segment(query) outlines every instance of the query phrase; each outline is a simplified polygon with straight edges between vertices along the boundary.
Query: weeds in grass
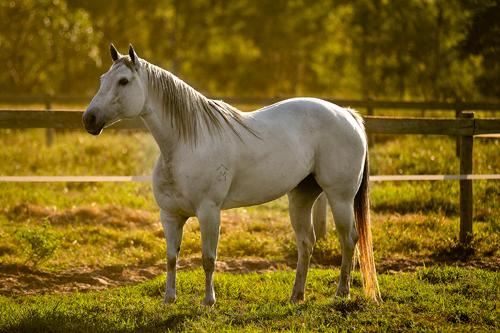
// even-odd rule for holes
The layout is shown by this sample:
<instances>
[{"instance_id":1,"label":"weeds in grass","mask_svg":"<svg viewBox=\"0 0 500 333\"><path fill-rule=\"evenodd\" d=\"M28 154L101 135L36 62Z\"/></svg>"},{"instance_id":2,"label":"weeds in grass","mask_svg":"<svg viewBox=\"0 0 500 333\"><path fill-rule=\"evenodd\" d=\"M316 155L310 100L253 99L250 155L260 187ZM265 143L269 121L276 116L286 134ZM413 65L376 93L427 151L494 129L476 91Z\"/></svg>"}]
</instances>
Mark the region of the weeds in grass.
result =
<instances>
[{"instance_id":1,"label":"weeds in grass","mask_svg":"<svg viewBox=\"0 0 500 333\"><path fill-rule=\"evenodd\" d=\"M463 269L455 267L448 266L444 268L434 267L422 269L418 271L417 276L419 279L433 284L444 283L450 283L458 281L466 276L467 272Z\"/></svg>"},{"instance_id":2,"label":"weeds in grass","mask_svg":"<svg viewBox=\"0 0 500 333\"><path fill-rule=\"evenodd\" d=\"M59 235L53 231L49 222L46 219L41 226L36 226L31 229L21 229L16 232L16 238L25 246L23 246L26 257L26 263L29 263L36 267L41 263L51 258L55 252L61 245L61 240Z\"/></svg>"}]
</instances>

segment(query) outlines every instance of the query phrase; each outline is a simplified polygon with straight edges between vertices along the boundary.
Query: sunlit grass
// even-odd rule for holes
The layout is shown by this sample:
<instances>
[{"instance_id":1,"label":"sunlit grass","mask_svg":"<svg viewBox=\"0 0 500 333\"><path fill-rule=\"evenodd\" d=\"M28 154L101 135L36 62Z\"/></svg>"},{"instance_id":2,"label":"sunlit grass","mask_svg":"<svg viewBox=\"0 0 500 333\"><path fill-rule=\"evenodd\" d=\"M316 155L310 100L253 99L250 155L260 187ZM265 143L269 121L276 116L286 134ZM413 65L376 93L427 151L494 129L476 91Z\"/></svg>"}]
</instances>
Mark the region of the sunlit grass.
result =
<instances>
[{"instance_id":1,"label":"sunlit grass","mask_svg":"<svg viewBox=\"0 0 500 333\"><path fill-rule=\"evenodd\" d=\"M445 330L454 331L472 330L498 331L498 312L494 306L498 296L498 273L488 271L441 266L458 260L495 261L499 254L500 185L494 181L474 182L475 209L474 240L465 253L458 243L458 182L416 182L372 183L372 226L375 257L380 269L387 260L429 266L414 273L379 274L384 304L374 305L362 297L359 273L354 273L352 296L350 300L332 299L338 279L338 269L312 269L308 279L306 303L296 305L288 304L294 273L287 269L261 274L232 274L217 272L215 286L219 302L213 309L199 307L203 292L203 273L201 269L180 271L178 279L178 301L173 307L161 305L164 282L163 276L135 286L111 289L107 291L58 295L0 297L0 331L142 331L172 330L237 331L310 330L329 331L344 330ZM21 235L38 232L41 239L55 240L56 250L36 265L36 269L56 273L84 267L92 270L159 265L165 263L165 241L149 183L60 183L56 184L2 183L0 187L0 265L35 265L30 259L29 239ZM57 133L55 146L45 147L43 130L23 131L1 130L0 137L7 149L0 151L0 175L118 175L149 174L158 151L146 133L108 132L98 139L85 134L66 131ZM263 205L223 211L219 251L220 261L251 258L277 263L282 267L294 267L296 250L293 232L289 222L286 197ZM371 151L372 174L411 174L456 173L458 168L453 139L406 136L376 144ZM500 169L498 158L499 140L475 140L475 171L479 173L499 173ZM314 267L340 264L340 246L329 214L328 237L316 244L312 260ZM196 219L192 218L186 224L180 256L182 260L201 257L200 227ZM380 271L400 270L396 267Z\"/></svg>"},{"instance_id":2,"label":"sunlit grass","mask_svg":"<svg viewBox=\"0 0 500 333\"><path fill-rule=\"evenodd\" d=\"M62 245L49 260L41 264L43 268L54 270L85 266L125 265L129 263L155 263L164 261L165 242L159 221L158 209L153 198L150 183L59 183L55 184L1 183L0 246L0 262L23 264L26 260L20 240L14 236L17 230L29 229L48 221L62 240ZM425 261L450 254L446 250L457 246L459 189L457 181L441 182L393 182L372 184L373 233L376 259L406 258ZM44 146L44 130L15 131L11 130L0 130L0 137L6 148L0 151L0 158L8 163L0 163L0 174L5 175L118 175L149 174L158 153L150 136L146 133L108 131L98 139L81 132L62 131L57 133L55 144L51 147ZM281 199L262 205L223 212L219 252L220 259L256 257L274 261L293 263L296 255L293 232L288 220L287 199ZM393 140L379 141L371 151L372 174L415 174L458 173L458 160L454 154L454 138L403 136ZM476 258L498 256L500 203L500 187L497 181L474 181L475 251L472 256ZM475 140L475 170L480 173L500 173L499 154L500 140L481 140ZM317 244L313 259L318 264L339 264L340 250L330 215L329 238ZM201 249L199 226L195 218L186 225L180 258L199 257Z\"/></svg>"},{"instance_id":3,"label":"sunlit grass","mask_svg":"<svg viewBox=\"0 0 500 333\"><path fill-rule=\"evenodd\" d=\"M135 286L118 288L102 292L76 293L68 295L46 295L11 298L0 297L0 331L17 332L34 331L71 332L108 332L113 331L128 332L137 331L144 332L164 330L183 331L272 331L279 330L302 331L341 331L345 330L378 331L494 331L499 329L497 303L499 295L497 273L476 269L472 270L461 268L446 267L423 269L413 273L381 274L379 279L384 302L377 305L363 298L358 273L354 277L351 299L333 299L338 277L338 270L324 269L312 269L308 277L306 301L301 304L289 304L288 299L293 282L294 272L284 271L261 274L236 274L220 273L216 274L215 287L219 302L212 308L205 308L199 305L203 294L204 278L202 270L180 272L178 276L178 299L174 305L166 306L161 303L164 284L164 276Z\"/></svg>"},{"instance_id":4,"label":"sunlit grass","mask_svg":"<svg viewBox=\"0 0 500 333\"><path fill-rule=\"evenodd\" d=\"M165 261L165 242L157 214L144 211L137 215L131 215L130 210L111 207L95 207L96 214L85 216L72 209L59 212L50 211L39 213L16 214L15 219L12 212L0 217L0 236L2 240L0 251L0 262L7 264L24 264L28 259L23 250L25 244L15 236L21 230L30 230L48 221L52 229L62 241L61 246L52 257L40 266L47 269L56 270L87 266L96 267L145 263L156 264ZM455 260L460 252L453 254L453 249L458 246L457 238L459 229L458 217L449 218L439 214L420 214L373 214L372 225L376 260L395 259L408 259L425 264L435 260ZM223 223L219 245L219 259L261 258L293 265L296 259L295 238L286 214L277 214L270 217L265 206L251 212L240 209L223 213ZM468 259L476 258L482 260L498 256L500 240L497 223L477 222L475 227L474 251L468 255ZM328 223L328 239L318 242L311 262L322 265L338 265L340 261L340 246L332 223ZM201 256L201 240L198 222L193 218L186 224L180 255L182 259ZM240 220L236 219L240 214L246 218ZM280 200L284 208L286 201ZM36 213L37 205L32 208Z\"/></svg>"},{"instance_id":5,"label":"sunlit grass","mask_svg":"<svg viewBox=\"0 0 500 333\"><path fill-rule=\"evenodd\" d=\"M0 165L0 174L6 175L139 175L150 174L155 160L158 155L158 151L151 136L143 132L125 131L118 132L110 130L106 131L105 137L97 137L89 135L81 131L56 131L54 144L48 148L45 143L45 130L0 130L0 140L3 145L0 155L0 159L7 162Z\"/></svg>"}]
</instances>

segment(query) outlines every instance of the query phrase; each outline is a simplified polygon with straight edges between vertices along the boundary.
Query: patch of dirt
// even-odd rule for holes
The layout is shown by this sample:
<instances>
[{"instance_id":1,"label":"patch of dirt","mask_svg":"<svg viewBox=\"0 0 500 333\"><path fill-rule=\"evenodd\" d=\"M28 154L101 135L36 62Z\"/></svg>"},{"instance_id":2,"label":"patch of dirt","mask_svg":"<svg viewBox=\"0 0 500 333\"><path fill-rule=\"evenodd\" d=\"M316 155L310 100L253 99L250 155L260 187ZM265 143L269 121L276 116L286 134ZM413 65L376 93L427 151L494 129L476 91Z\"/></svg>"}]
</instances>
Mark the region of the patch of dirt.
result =
<instances>
[{"instance_id":1,"label":"patch of dirt","mask_svg":"<svg viewBox=\"0 0 500 333\"><path fill-rule=\"evenodd\" d=\"M65 293L77 291L102 290L107 289L111 287L142 282L155 277L162 273L165 269L165 265L131 266L110 266L100 269L84 268L72 269L55 273L34 269L27 266L15 265L0 265L0 294L5 295L22 295L53 293Z\"/></svg>"},{"instance_id":2,"label":"patch of dirt","mask_svg":"<svg viewBox=\"0 0 500 333\"><path fill-rule=\"evenodd\" d=\"M166 272L166 264L153 264L122 266L110 266L95 269L87 267L66 270L57 273L39 270L23 265L6 265L0 264L0 295L26 295L50 293L66 293L78 291L103 290L112 287L138 283L149 280ZM235 260L217 261L217 271L222 272L244 273L272 271L287 266L262 259L233 259ZM179 269L191 269L201 267L201 258L180 259L178 265Z\"/></svg>"},{"instance_id":3,"label":"patch of dirt","mask_svg":"<svg viewBox=\"0 0 500 333\"><path fill-rule=\"evenodd\" d=\"M15 206L5 211L6 216L13 221L24 221L30 219L48 220L53 225L63 225L79 223L89 225L101 225L123 229L123 228L140 227L142 228L151 226L156 228L158 224L157 218L152 213L135 209L131 209L120 206L110 205L102 207L93 205L85 206L80 206L62 210L59 210L54 207L47 207L27 203L23 203Z\"/></svg>"},{"instance_id":4,"label":"patch of dirt","mask_svg":"<svg viewBox=\"0 0 500 333\"><path fill-rule=\"evenodd\" d=\"M0 264L0 294L8 296L21 295L29 295L49 293L68 293L77 291L82 292L93 290L103 290L113 287L134 284L149 280L166 272L166 264L152 264L121 266L109 266L102 268L91 268L87 267L71 269L56 273L39 270L20 265L6 265ZM217 272L239 273L264 272L294 269L295 264L291 262L275 262L262 259L231 259L217 262ZM420 261L412 259L384 259L377 264L377 272L382 273L392 273L414 271L422 267L428 267L441 263ZM500 270L500 258L488 258L488 260L480 260L464 262L450 262L446 264L464 267L482 268L496 271ZM189 258L179 260L178 269L191 269L201 267L201 258Z\"/></svg>"}]
</instances>

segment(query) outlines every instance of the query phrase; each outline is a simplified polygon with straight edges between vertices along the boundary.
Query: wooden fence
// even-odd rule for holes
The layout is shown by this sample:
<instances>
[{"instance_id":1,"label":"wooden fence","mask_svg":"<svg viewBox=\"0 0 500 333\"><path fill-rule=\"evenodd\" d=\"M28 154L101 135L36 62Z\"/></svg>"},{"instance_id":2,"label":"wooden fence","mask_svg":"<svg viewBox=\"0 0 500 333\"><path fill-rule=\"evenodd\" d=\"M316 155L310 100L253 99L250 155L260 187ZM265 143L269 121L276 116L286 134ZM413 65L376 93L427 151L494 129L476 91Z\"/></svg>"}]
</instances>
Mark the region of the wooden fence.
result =
<instances>
[{"instance_id":1,"label":"wooden fence","mask_svg":"<svg viewBox=\"0 0 500 333\"><path fill-rule=\"evenodd\" d=\"M367 116L374 116L376 111L383 110L414 111L420 111L420 116L424 117L427 111L431 111L436 110L454 112L456 118L460 118L463 111L470 110L496 114L500 109L500 103L486 102L443 102L423 101L419 102L409 101L396 101L367 99L363 100L351 99L342 99L330 97L323 98L323 99L342 106L365 110ZM51 110L54 104L88 105L92 97L88 96L54 95L0 95L0 103L21 105L26 104L44 104L46 110ZM248 97L222 97L211 97L214 99L221 99L231 104L256 106L267 105L283 100L285 97L264 98ZM46 134L46 142L49 146L53 140L53 129L47 129ZM456 155L459 156L460 152L460 137L456 138ZM370 145L375 144L375 137L370 134Z\"/></svg>"},{"instance_id":2,"label":"wooden fence","mask_svg":"<svg viewBox=\"0 0 500 333\"><path fill-rule=\"evenodd\" d=\"M500 103L484 102L442 102L424 101L420 102L408 101L397 101L368 99L364 100L354 99L343 99L331 97L327 97L323 99L345 107L366 109L368 115L374 115L375 111L384 109L403 110L445 110L458 112L470 110L491 112L492 111L500 111ZM5 104L14 104L18 105L27 104L42 104L50 106L54 104L62 104L85 105L89 104L92 96L46 95L0 95L0 103ZM287 97L262 98L248 97L223 97L217 96L212 98L217 99L221 99L231 104L264 105L268 105L277 102Z\"/></svg>"},{"instance_id":3,"label":"wooden fence","mask_svg":"<svg viewBox=\"0 0 500 333\"><path fill-rule=\"evenodd\" d=\"M473 139L475 135L500 134L500 119L480 119L474 118L474 113L463 109L473 109L500 110L500 105L494 105L486 103L459 103L451 106L461 109L457 118L442 119L430 118L398 118L366 116L364 120L368 134L415 134L456 136L460 142L459 149L460 175L454 179L460 179L460 233L459 238L462 243L468 243L471 239L472 232L473 210L472 179L498 179L497 175L474 177L473 173ZM42 111L24 110L0 110L0 128L19 128L74 129L82 129L82 111L60 111L46 110ZM412 108L441 109L450 109L450 105L445 105L441 103L431 104L396 102L392 104L385 102L373 102L372 107L387 107L394 108L407 106ZM117 122L109 128L118 129L132 129L145 130L143 123L138 119ZM368 105L358 101L358 104L348 103L343 104L358 107ZM408 178L408 180L428 180L433 178L413 176L418 178ZM261 100L252 100L252 102L264 102ZM448 176L442 176L443 181ZM399 180L388 178L387 180ZM341 104L337 99L336 103ZM242 102L242 98L237 101Z\"/></svg>"}]
</instances>

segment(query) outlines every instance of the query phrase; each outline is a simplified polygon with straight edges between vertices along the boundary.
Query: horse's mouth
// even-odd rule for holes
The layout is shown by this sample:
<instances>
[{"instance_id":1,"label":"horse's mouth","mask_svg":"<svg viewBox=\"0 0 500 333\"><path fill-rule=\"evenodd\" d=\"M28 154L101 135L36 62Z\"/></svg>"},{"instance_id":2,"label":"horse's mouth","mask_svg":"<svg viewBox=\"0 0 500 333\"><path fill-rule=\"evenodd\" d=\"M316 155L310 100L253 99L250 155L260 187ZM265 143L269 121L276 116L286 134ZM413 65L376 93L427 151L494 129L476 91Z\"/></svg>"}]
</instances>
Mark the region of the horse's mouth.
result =
<instances>
[{"instance_id":1,"label":"horse's mouth","mask_svg":"<svg viewBox=\"0 0 500 333\"><path fill-rule=\"evenodd\" d=\"M102 131L104 127L104 125L101 126L93 129L87 128L87 131L88 133L96 136L100 134Z\"/></svg>"}]
</instances>

